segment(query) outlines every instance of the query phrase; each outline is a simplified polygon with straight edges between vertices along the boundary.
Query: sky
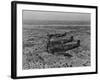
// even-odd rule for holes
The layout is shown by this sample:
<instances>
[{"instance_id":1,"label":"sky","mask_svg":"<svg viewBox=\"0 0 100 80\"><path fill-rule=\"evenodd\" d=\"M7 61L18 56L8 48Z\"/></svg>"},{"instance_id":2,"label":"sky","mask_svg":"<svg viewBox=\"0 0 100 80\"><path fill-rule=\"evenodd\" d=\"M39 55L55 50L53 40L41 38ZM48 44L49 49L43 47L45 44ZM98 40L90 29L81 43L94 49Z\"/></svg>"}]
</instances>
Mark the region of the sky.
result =
<instances>
[{"instance_id":1,"label":"sky","mask_svg":"<svg viewBox=\"0 0 100 80\"><path fill-rule=\"evenodd\" d=\"M90 22L90 14L88 13L82 13L68 12L60 12L46 11L36 11L32 10L34 11L30 10L24 10L23 13L23 24L38 25L44 25L49 24L47 25L52 24L57 24L55 25L59 24L57 25L62 24L66 25L69 24L80 24L78 23L82 24L80 23L89 24Z\"/></svg>"}]
</instances>

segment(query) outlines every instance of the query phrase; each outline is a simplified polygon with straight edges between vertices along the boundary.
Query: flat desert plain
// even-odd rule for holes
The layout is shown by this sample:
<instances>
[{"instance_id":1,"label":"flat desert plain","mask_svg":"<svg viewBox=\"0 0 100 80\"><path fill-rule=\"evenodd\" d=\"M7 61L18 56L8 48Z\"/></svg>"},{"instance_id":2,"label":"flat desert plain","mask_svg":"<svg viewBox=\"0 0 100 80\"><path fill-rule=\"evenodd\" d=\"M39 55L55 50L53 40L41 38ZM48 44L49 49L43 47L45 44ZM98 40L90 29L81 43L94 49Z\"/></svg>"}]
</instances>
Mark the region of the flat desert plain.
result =
<instances>
[{"instance_id":1,"label":"flat desert plain","mask_svg":"<svg viewBox=\"0 0 100 80\"><path fill-rule=\"evenodd\" d=\"M35 25L30 25L34 27L29 27L28 28L28 24L27 27L23 27L23 39L22 37L23 45L23 51L22 55L23 53L22 59L23 59L22 61L23 65L22 65L24 70L31 69L38 69L53 68L72 67L76 67L91 66L91 62L90 59L91 61L90 57L91 59L90 44L91 40L90 39L91 34L90 31L90 26L80 26L82 25L70 26L64 25L63 27L63 25L58 28L54 26L45 27L47 26L42 27L42 28L38 26L39 27L35 27L33 26ZM47 46L48 37L47 34L60 34L64 33L65 32L67 33L65 37L64 35L64 38L70 38L68 37L73 36L75 40L80 40L80 46L76 48L70 50L66 50L66 54L70 54L67 56L62 55L64 54L58 54L60 53L56 54L48 53L47 50L46 46Z\"/></svg>"}]
</instances>

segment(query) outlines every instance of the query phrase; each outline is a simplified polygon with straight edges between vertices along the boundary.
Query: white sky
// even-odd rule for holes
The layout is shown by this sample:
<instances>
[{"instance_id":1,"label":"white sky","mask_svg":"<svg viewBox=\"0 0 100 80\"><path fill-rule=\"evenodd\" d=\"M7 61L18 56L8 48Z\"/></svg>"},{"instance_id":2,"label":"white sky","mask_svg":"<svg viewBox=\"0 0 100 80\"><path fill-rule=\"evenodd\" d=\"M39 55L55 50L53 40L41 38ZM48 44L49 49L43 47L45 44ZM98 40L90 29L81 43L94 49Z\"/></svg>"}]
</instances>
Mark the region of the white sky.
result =
<instances>
[{"instance_id":1,"label":"white sky","mask_svg":"<svg viewBox=\"0 0 100 80\"><path fill-rule=\"evenodd\" d=\"M23 13L23 22L25 23L29 23L27 22L31 23L37 21L85 21L89 22L90 20L90 14L82 13L76 13L62 12L58 12L44 11L34 11L24 10Z\"/></svg>"}]
</instances>

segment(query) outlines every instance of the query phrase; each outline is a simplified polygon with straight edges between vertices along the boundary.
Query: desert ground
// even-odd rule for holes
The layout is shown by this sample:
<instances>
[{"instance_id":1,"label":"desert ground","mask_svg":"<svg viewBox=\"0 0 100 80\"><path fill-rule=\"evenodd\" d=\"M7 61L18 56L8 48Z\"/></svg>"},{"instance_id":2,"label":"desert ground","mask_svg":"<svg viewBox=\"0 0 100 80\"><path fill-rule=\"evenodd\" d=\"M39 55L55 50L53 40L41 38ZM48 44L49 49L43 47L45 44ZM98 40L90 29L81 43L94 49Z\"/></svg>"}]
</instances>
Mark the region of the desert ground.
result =
<instances>
[{"instance_id":1,"label":"desert ground","mask_svg":"<svg viewBox=\"0 0 100 80\"><path fill-rule=\"evenodd\" d=\"M23 39L22 37L23 45L23 54L22 52L23 56L22 56L23 58L22 63L23 63L22 67L24 70L31 69L37 69L54 68L58 68L67 67L65 68L72 67L78 67L91 66L91 59L90 44L90 40L91 42L90 37L91 35L90 30L90 26L66 26L68 27L57 28L59 29L45 28L30 28L26 27L24 28L23 26ZM50 34L55 34L55 33L59 34L63 33L65 32L67 33L65 37L64 35L64 38L70 38L68 37L73 36L75 40L80 40L80 46L76 48L70 50L66 50L66 55L67 53L71 56L65 56L62 54L56 54L48 53L47 50L46 45L47 47L47 42L48 38L47 36L48 32Z\"/></svg>"}]
</instances>

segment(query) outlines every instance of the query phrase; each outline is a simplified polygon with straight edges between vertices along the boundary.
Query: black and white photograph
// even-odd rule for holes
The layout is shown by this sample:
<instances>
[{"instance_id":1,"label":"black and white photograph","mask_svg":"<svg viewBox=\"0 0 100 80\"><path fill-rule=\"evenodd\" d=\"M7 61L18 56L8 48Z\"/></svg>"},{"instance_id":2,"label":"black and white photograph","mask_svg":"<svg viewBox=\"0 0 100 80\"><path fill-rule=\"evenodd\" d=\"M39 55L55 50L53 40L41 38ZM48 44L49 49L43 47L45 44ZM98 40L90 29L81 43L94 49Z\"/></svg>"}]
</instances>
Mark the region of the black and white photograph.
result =
<instances>
[{"instance_id":1,"label":"black and white photograph","mask_svg":"<svg viewBox=\"0 0 100 80\"><path fill-rule=\"evenodd\" d=\"M97 32L96 34L97 28L97 7L95 6L68 5L60 4L38 3L24 2L13 2L12 5L13 6L12 11L13 16L12 17L12 40L13 40L12 44L16 44L17 45L12 45L12 72L12 78L22 78L37 77L56 76L85 74L93 74L97 73L97 44L96 40L97 38Z\"/></svg>"},{"instance_id":2,"label":"black and white photograph","mask_svg":"<svg viewBox=\"0 0 100 80\"><path fill-rule=\"evenodd\" d=\"M72 67L76 67L91 66L91 54L90 49L91 41L90 37L91 35L90 28L91 30L90 21L91 20L90 17L91 15L88 13L84 13L66 12L57 12L41 11L37 11L23 10L23 24L22 28L23 32L22 38L23 36L23 69L32 69L53 68Z\"/></svg>"}]
</instances>

